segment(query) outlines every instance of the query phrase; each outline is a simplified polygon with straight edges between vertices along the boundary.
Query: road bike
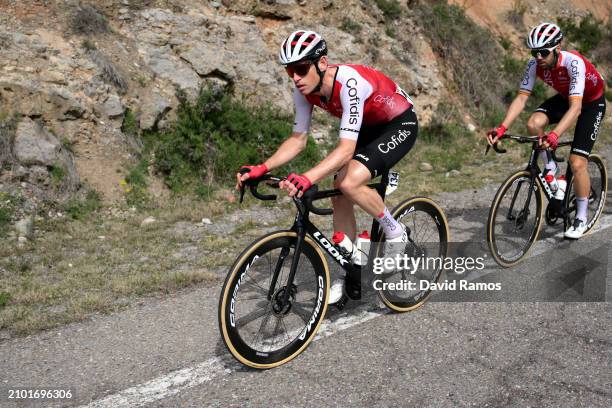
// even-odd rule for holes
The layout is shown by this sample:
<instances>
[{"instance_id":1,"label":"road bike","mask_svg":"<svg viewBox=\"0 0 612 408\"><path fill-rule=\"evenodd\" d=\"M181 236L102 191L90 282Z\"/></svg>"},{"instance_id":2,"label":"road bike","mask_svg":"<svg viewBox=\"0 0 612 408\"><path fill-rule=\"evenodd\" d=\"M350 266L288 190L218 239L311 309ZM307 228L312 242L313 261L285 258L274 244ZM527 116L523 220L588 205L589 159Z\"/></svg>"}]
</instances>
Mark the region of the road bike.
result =
<instances>
[{"instance_id":1,"label":"road bike","mask_svg":"<svg viewBox=\"0 0 612 408\"><path fill-rule=\"evenodd\" d=\"M271 232L255 240L240 254L229 270L221 291L218 312L219 327L223 341L232 355L243 364L260 369L272 368L290 361L302 352L314 338L327 311L330 285L330 272L327 257L333 259L346 273L346 294L338 307L342 307L347 298L359 299L361 295L361 267L351 263L351 257L338 249L310 220L309 214L332 215L333 209L316 207L313 202L343 194L338 189L320 190L315 184L300 198L292 197L297 210L293 225L290 229ZM411 256L428 256L445 257L447 253L449 234L447 221L444 212L434 201L425 197L413 197L402 202L393 209L392 215L407 228L410 238L403 251ZM379 290L378 295L387 307L396 312L405 312L421 306L427 299L431 290L414 290ZM383 283L393 283L403 280L416 279L439 282L442 267L411 273L400 268L377 276ZM385 256L385 237L377 221L373 220L370 233L372 240L368 253L368 262L364 270L370 269L375 258ZM276 195L259 193L258 186L262 183L276 189L283 178L267 175L259 179L246 181L241 191L240 203L247 186L254 197L263 200L276 200ZM396 187L397 174L385 171L380 182L369 184L384 200L389 182Z\"/></svg>"},{"instance_id":2,"label":"road bike","mask_svg":"<svg viewBox=\"0 0 612 408\"><path fill-rule=\"evenodd\" d=\"M502 139L509 139L521 143L532 143L532 149L527 167L523 170L517 171L506 179L499 188L492 202L487 223L487 243L494 259L501 267L510 267L519 263L526 255L540 233L543 217L548 225L555 225L559 220L563 220L564 231L569 228L576 212L576 196L572 185L573 177L568 159L566 174L567 186L563 200L556 200L553 193L537 163L540 150L538 136L521 136L505 134ZM588 171L591 181L588 205L587 234L595 226L604 208L607 191L607 170L601 157L592 153L588 159ZM549 151L551 158L560 163L565 159L556 155L556 150ZM557 149L571 145L571 141L559 142ZM496 144L492 146L497 153L507 152ZM544 197L549 201L544 213Z\"/></svg>"}]
</instances>

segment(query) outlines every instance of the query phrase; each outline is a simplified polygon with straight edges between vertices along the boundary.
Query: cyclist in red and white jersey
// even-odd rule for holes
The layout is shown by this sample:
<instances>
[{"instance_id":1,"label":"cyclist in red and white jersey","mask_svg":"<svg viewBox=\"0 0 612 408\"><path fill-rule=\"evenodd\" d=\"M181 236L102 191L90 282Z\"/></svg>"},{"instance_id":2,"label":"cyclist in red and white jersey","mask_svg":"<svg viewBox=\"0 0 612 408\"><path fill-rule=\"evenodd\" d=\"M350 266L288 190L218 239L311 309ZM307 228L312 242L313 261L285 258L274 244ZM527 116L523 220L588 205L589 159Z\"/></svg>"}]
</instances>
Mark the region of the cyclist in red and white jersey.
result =
<instances>
[{"instance_id":1,"label":"cyclist in red and white jersey","mask_svg":"<svg viewBox=\"0 0 612 408\"><path fill-rule=\"evenodd\" d=\"M487 133L489 144L496 143L523 110L537 77L556 90L558 94L550 98L540 105L530 117L527 123L528 130L533 135L542 136L542 147L555 149L560 135L576 123L569 161L574 177L574 190L576 194L577 211L575 220L565 234L565 238L578 239L583 235L587 227L590 180L588 173L588 158L595 142L606 110L606 103L604 95L604 82L602 76L586 58L575 51L561 51L560 45L563 35L559 27L551 23L541 23L530 31L527 42L533 57L528 62L518 95L511 104L501 124ZM557 171L556 164L543 149L540 155L545 165L545 169L554 175ZM550 124L556 124L551 131L545 134L545 128Z\"/></svg>"},{"instance_id":2,"label":"cyclist in red and white jersey","mask_svg":"<svg viewBox=\"0 0 612 408\"><path fill-rule=\"evenodd\" d=\"M387 243L407 242L407 234L403 226L394 219L376 191L367 187L369 181L397 163L414 145L418 131L418 123L411 99L396 83L379 71L363 65L343 64L331 65L328 60L326 43L320 35L312 31L298 30L289 35L282 43L279 55L280 62L294 83L295 122L292 135L284 141L275 153L262 164L255 166L242 166L251 170L245 175L237 174L237 188L246 179L262 176L272 169L282 166L294 158L305 148L313 110L315 105L340 118L339 140L337 146L318 164L302 174L291 173L281 185L290 196L301 195L313 184L335 173L334 185L344 194L333 198L335 231L343 231L354 241L356 233L356 223L353 208L355 203L378 220L384 231ZM342 296L342 282L335 282L330 293L331 304ZM390 255L399 245L388 247Z\"/></svg>"}]
</instances>

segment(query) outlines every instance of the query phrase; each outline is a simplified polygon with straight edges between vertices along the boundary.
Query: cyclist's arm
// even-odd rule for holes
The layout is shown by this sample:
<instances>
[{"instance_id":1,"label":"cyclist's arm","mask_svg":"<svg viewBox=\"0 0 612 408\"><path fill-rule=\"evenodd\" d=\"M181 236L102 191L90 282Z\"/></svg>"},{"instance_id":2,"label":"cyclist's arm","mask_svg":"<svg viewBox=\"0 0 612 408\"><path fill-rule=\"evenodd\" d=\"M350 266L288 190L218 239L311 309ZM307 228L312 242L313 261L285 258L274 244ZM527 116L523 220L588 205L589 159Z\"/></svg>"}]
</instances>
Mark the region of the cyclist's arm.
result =
<instances>
[{"instance_id":1,"label":"cyclist's arm","mask_svg":"<svg viewBox=\"0 0 612 408\"><path fill-rule=\"evenodd\" d=\"M263 163L271 170L277 168L287 163L297 156L305 147L307 142L307 137L311 121L313 105L309 103L303 95L295 87L293 96L295 107L295 120L292 135L284 141L274 154L267 160Z\"/></svg>"},{"instance_id":2,"label":"cyclist's arm","mask_svg":"<svg viewBox=\"0 0 612 408\"><path fill-rule=\"evenodd\" d=\"M330 154L314 167L303 174L313 183L316 183L328 175L333 173L341 168L352 159L356 145L356 140L352 140L344 138L341 138L338 145Z\"/></svg>"},{"instance_id":3,"label":"cyclist's arm","mask_svg":"<svg viewBox=\"0 0 612 408\"><path fill-rule=\"evenodd\" d=\"M501 124L506 128L508 128L524 109L527 101L535 83L536 79L536 60L532 58L528 62L524 72L524 75L521 81L518 94L510 105Z\"/></svg>"},{"instance_id":4,"label":"cyclist's arm","mask_svg":"<svg viewBox=\"0 0 612 408\"><path fill-rule=\"evenodd\" d=\"M285 140L273 155L264 162L270 171L275 168L280 167L287 163L297 156L306 146L308 135L306 132L293 132L289 138Z\"/></svg>"},{"instance_id":5,"label":"cyclist's arm","mask_svg":"<svg viewBox=\"0 0 612 408\"><path fill-rule=\"evenodd\" d=\"M508 128L524 109L527 101L529 97L529 94L521 92L515 97L512 103L511 103L501 124L505 127Z\"/></svg>"}]
</instances>

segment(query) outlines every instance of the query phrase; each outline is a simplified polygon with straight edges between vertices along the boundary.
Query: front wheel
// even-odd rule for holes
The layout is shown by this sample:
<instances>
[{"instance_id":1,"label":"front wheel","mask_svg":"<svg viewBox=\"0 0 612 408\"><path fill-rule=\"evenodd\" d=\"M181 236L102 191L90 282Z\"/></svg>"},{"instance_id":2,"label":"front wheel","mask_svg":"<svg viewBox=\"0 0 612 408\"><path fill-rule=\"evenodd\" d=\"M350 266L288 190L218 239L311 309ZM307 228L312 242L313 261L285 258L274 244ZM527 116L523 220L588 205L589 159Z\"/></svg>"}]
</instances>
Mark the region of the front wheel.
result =
<instances>
[{"instance_id":1,"label":"front wheel","mask_svg":"<svg viewBox=\"0 0 612 408\"><path fill-rule=\"evenodd\" d=\"M543 203L542 191L538 183L527 170L523 170L513 174L505 180L498 190L491 206L487 223L487 243L494 259L501 267L510 267L520 262L537 239L541 226Z\"/></svg>"},{"instance_id":2,"label":"front wheel","mask_svg":"<svg viewBox=\"0 0 612 408\"><path fill-rule=\"evenodd\" d=\"M219 304L219 325L223 341L230 352L237 360L248 366L260 369L272 368L290 361L302 352L314 337L326 312L329 293L330 277L327 262L319 247L307 236L303 242L295 276L292 283L287 282L295 250L298 235L293 231L277 231L261 237L246 248L230 269L222 289Z\"/></svg>"},{"instance_id":3,"label":"front wheel","mask_svg":"<svg viewBox=\"0 0 612 408\"><path fill-rule=\"evenodd\" d=\"M431 293L430 284L438 282L441 276L443 260L447 256L449 236L448 222L442 209L431 199L424 197L415 197L404 201L395 207L391 215L409 231L409 241L404 251L408 258L433 259L438 259L442 260L414 270L403 268L375 277L375 288L378 287L378 295L385 305L392 310L398 312L406 312L417 308L423 304ZM376 259L384 259L385 245L385 239L383 235L376 249ZM424 286L423 281L429 283Z\"/></svg>"},{"instance_id":4,"label":"front wheel","mask_svg":"<svg viewBox=\"0 0 612 408\"><path fill-rule=\"evenodd\" d=\"M591 186L588 203L588 214L587 227L585 234L592 230L596 224L604 208L607 194L607 170L600 156L596 155L590 155L588 162L588 171ZM565 230L568 229L576 214L576 200L575 193L572 182L567 188L565 196L565 206L567 210L567 216L565 220Z\"/></svg>"}]
</instances>

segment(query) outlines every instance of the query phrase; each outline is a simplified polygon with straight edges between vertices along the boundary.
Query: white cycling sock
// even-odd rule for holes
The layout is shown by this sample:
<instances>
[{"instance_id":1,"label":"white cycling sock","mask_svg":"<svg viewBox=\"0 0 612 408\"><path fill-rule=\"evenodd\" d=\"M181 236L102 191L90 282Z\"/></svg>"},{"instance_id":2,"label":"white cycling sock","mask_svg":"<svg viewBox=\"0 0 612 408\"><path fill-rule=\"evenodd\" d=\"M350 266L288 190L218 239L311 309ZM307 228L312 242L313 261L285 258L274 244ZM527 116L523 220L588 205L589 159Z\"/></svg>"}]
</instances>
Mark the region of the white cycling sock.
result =
<instances>
[{"instance_id":1,"label":"white cycling sock","mask_svg":"<svg viewBox=\"0 0 612 408\"><path fill-rule=\"evenodd\" d=\"M540 150L540 157L546 169L550 170L554 173L556 172L557 166L554 160L549 159L549 154L546 150L542 150L541 152Z\"/></svg>"},{"instance_id":2,"label":"white cycling sock","mask_svg":"<svg viewBox=\"0 0 612 408\"><path fill-rule=\"evenodd\" d=\"M576 203L577 209L576 218L580 219L581 220L585 223L587 222L588 212L588 197L576 197Z\"/></svg>"},{"instance_id":3,"label":"white cycling sock","mask_svg":"<svg viewBox=\"0 0 612 408\"><path fill-rule=\"evenodd\" d=\"M396 221L388 211L387 207L385 207L383 212L377 216L378 222L380 223L387 238L395 238L403 234L403 229L400 224Z\"/></svg>"}]
</instances>

